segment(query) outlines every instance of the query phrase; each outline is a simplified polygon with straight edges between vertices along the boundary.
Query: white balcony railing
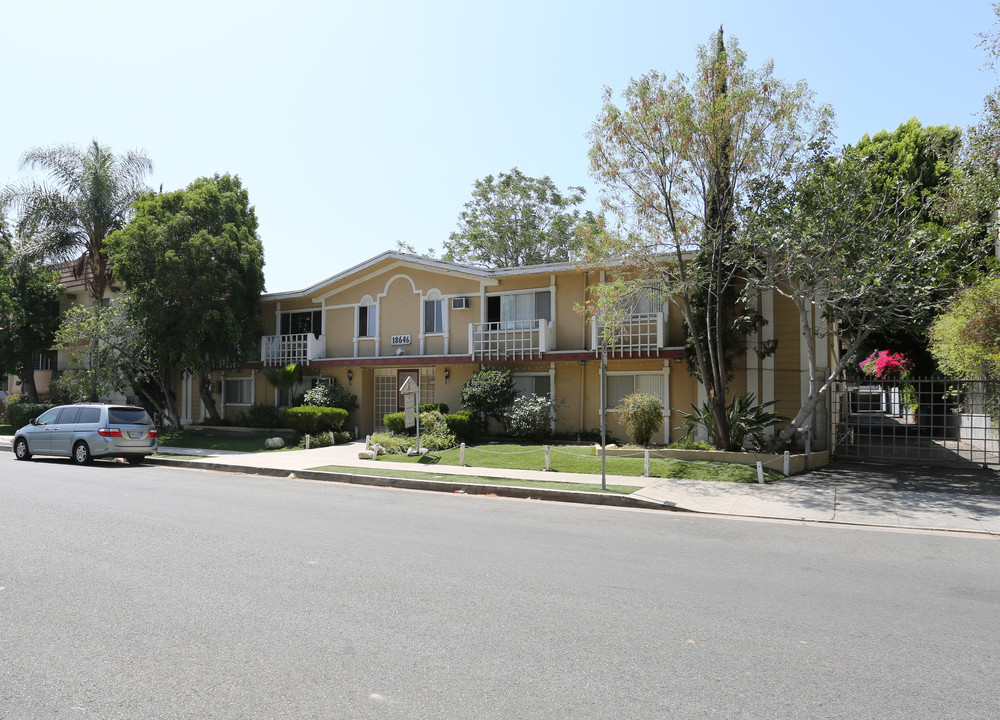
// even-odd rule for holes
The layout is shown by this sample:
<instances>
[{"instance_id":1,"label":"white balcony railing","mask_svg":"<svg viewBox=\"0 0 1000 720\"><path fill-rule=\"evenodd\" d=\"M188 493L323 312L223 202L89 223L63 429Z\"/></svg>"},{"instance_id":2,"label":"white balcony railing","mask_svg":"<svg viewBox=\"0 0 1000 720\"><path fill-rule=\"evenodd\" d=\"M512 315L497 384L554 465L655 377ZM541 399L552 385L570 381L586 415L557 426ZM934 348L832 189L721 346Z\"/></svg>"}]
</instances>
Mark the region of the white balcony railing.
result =
<instances>
[{"instance_id":1,"label":"white balcony railing","mask_svg":"<svg viewBox=\"0 0 1000 720\"><path fill-rule=\"evenodd\" d=\"M654 353L664 346L663 313L648 313L627 316L612 332L608 342L608 355L622 357ZM597 318L592 318L592 349L598 354L604 339L605 325Z\"/></svg>"},{"instance_id":2,"label":"white balcony railing","mask_svg":"<svg viewBox=\"0 0 1000 720\"><path fill-rule=\"evenodd\" d=\"M308 364L312 360L325 358L326 340L325 335L321 335L317 338L311 333L262 336L261 341L261 360L265 366L283 366L294 363Z\"/></svg>"},{"instance_id":3,"label":"white balcony railing","mask_svg":"<svg viewBox=\"0 0 1000 720\"><path fill-rule=\"evenodd\" d=\"M553 335L549 322L543 319L537 320L489 322L483 323L469 323L469 346L471 355L478 360L501 359L524 359L539 355L550 350L550 339Z\"/></svg>"}]
</instances>

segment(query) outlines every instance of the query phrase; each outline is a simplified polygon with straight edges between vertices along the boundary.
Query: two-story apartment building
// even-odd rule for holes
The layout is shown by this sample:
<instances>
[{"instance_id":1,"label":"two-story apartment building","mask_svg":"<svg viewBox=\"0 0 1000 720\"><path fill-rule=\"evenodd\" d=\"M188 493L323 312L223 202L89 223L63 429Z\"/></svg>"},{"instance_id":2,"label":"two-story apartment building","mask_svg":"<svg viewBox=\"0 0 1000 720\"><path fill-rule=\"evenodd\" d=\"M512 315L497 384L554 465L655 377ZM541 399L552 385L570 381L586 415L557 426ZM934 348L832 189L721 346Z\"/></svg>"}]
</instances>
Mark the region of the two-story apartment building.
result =
<instances>
[{"instance_id":1,"label":"two-story apartment building","mask_svg":"<svg viewBox=\"0 0 1000 720\"><path fill-rule=\"evenodd\" d=\"M335 381L357 396L361 408L349 419L362 435L382 428L383 415L403 409L400 386L409 376L419 383L422 402L444 402L453 410L460 409L460 389L476 370L486 365L511 368L520 392L550 395L559 404L555 431L571 434L600 427L600 365L601 321L581 311L592 287L605 281L607 271L570 262L512 268L491 269L388 251L304 289L263 295L261 302L267 329L261 339L260 356L243 367L216 374L219 404L224 416L234 418L256 401L285 405L288 400L267 384L259 369L297 362L304 366L307 383ZM621 398L637 390L663 399L665 419L662 441L678 438L680 417L675 411L704 400L703 387L689 374L684 358L684 329L679 315L669 305L641 299L621 328L608 358L607 385L608 429L619 437L626 435L614 409ZM762 400L779 399L777 411L792 416L809 386L804 378L804 351L793 306L768 293L760 298L760 309L767 321L758 340L778 339L778 352L762 360L751 350L742 366L735 368L731 392L755 391ZM184 423L204 417L197 390L190 380L181 382L178 405ZM821 341L819 357L830 357L826 339Z\"/></svg>"}]
</instances>

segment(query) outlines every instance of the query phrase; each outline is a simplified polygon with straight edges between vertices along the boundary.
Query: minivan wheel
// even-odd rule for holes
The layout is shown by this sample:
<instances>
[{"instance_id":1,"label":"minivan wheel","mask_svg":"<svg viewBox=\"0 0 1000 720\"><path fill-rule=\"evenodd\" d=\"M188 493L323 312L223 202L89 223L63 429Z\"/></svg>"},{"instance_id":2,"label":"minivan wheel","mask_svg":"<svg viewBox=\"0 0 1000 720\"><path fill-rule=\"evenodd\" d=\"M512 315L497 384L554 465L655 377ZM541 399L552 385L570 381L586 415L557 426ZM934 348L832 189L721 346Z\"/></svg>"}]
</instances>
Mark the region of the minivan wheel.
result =
<instances>
[{"instance_id":1,"label":"minivan wheel","mask_svg":"<svg viewBox=\"0 0 1000 720\"><path fill-rule=\"evenodd\" d=\"M16 438L14 445L14 451L16 459L26 461L31 459L31 454L29 451L27 443L24 438Z\"/></svg>"},{"instance_id":2,"label":"minivan wheel","mask_svg":"<svg viewBox=\"0 0 1000 720\"><path fill-rule=\"evenodd\" d=\"M89 448L85 442L81 441L74 446L73 451L72 458L75 463L79 465L85 465L90 463L92 459Z\"/></svg>"}]
</instances>

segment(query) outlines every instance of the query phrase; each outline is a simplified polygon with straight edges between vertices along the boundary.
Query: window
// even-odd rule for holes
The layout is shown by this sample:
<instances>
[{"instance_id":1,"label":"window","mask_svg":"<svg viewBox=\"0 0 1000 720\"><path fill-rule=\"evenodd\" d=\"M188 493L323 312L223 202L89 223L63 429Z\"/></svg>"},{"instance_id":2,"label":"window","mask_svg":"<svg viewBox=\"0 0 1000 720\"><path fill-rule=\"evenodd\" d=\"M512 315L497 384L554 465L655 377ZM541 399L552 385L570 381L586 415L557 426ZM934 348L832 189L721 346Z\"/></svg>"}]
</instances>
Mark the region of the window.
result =
<instances>
[{"instance_id":1,"label":"window","mask_svg":"<svg viewBox=\"0 0 1000 720\"><path fill-rule=\"evenodd\" d=\"M358 307L358 333L359 337L373 337L376 335L375 318L376 320L375 305L367 306L363 305Z\"/></svg>"},{"instance_id":2,"label":"window","mask_svg":"<svg viewBox=\"0 0 1000 720\"><path fill-rule=\"evenodd\" d=\"M225 396L227 404L242 405L250 405L252 394L252 380L249 378L239 378L231 379L227 378L225 382Z\"/></svg>"},{"instance_id":3,"label":"window","mask_svg":"<svg viewBox=\"0 0 1000 720\"><path fill-rule=\"evenodd\" d=\"M607 375L606 408L615 409L626 396L638 392L658 397L663 403L664 397L664 378L662 374L652 374L646 375L639 374L635 375Z\"/></svg>"},{"instance_id":4,"label":"window","mask_svg":"<svg viewBox=\"0 0 1000 720\"><path fill-rule=\"evenodd\" d=\"M35 370L51 370L55 363L56 351L47 351L40 354L36 354L32 356L33 368Z\"/></svg>"},{"instance_id":5,"label":"window","mask_svg":"<svg viewBox=\"0 0 1000 720\"><path fill-rule=\"evenodd\" d=\"M322 311L316 311L303 311L283 313L280 318L280 323L279 334L283 335L302 334L313 333L317 339L322 333Z\"/></svg>"},{"instance_id":6,"label":"window","mask_svg":"<svg viewBox=\"0 0 1000 720\"><path fill-rule=\"evenodd\" d=\"M547 375L514 375L513 379L516 392L520 396L529 396L533 394L540 396L551 396L551 377Z\"/></svg>"},{"instance_id":7,"label":"window","mask_svg":"<svg viewBox=\"0 0 1000 720\"><path fill-rule=\"evenodd\" d=\"M533 292L504 294L487 297L487 322L509 322L526 321L531 322L541 319L551 322L551 290Z\"/></svg>"},{"instance_id":8,"label":"window","mask_svg":"<svg viewBox=\"0 0 1000 720\"><path fill-rule=\"evenodd\" d=\"M424 300L424 333L439 333L443 332L443 304L442 300Z\"/></svg>"}]
</instances>

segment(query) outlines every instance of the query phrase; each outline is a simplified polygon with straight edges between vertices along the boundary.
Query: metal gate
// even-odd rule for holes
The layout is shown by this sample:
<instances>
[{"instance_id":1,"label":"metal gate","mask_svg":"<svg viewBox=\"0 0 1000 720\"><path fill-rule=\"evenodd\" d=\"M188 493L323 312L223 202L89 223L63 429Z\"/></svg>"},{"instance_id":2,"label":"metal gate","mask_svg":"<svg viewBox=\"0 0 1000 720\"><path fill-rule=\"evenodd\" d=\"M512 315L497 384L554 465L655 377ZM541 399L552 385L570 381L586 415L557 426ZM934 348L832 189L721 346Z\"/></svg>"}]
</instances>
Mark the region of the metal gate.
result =
<instances>
[{"instance_id":1,"label":"metal gate","mask_svg":"<svg viewBox=\"0 0 1000 720\"><path fill-rule=\"evenodd\" d=\"M973 380L925 379L848 381L836 384L831 395L831 414L832 454L835 459L970 467L1000 466L1000 443L997 432L997 423L1000 412L1000 382Z\"/></svg>"}]
</instances>

